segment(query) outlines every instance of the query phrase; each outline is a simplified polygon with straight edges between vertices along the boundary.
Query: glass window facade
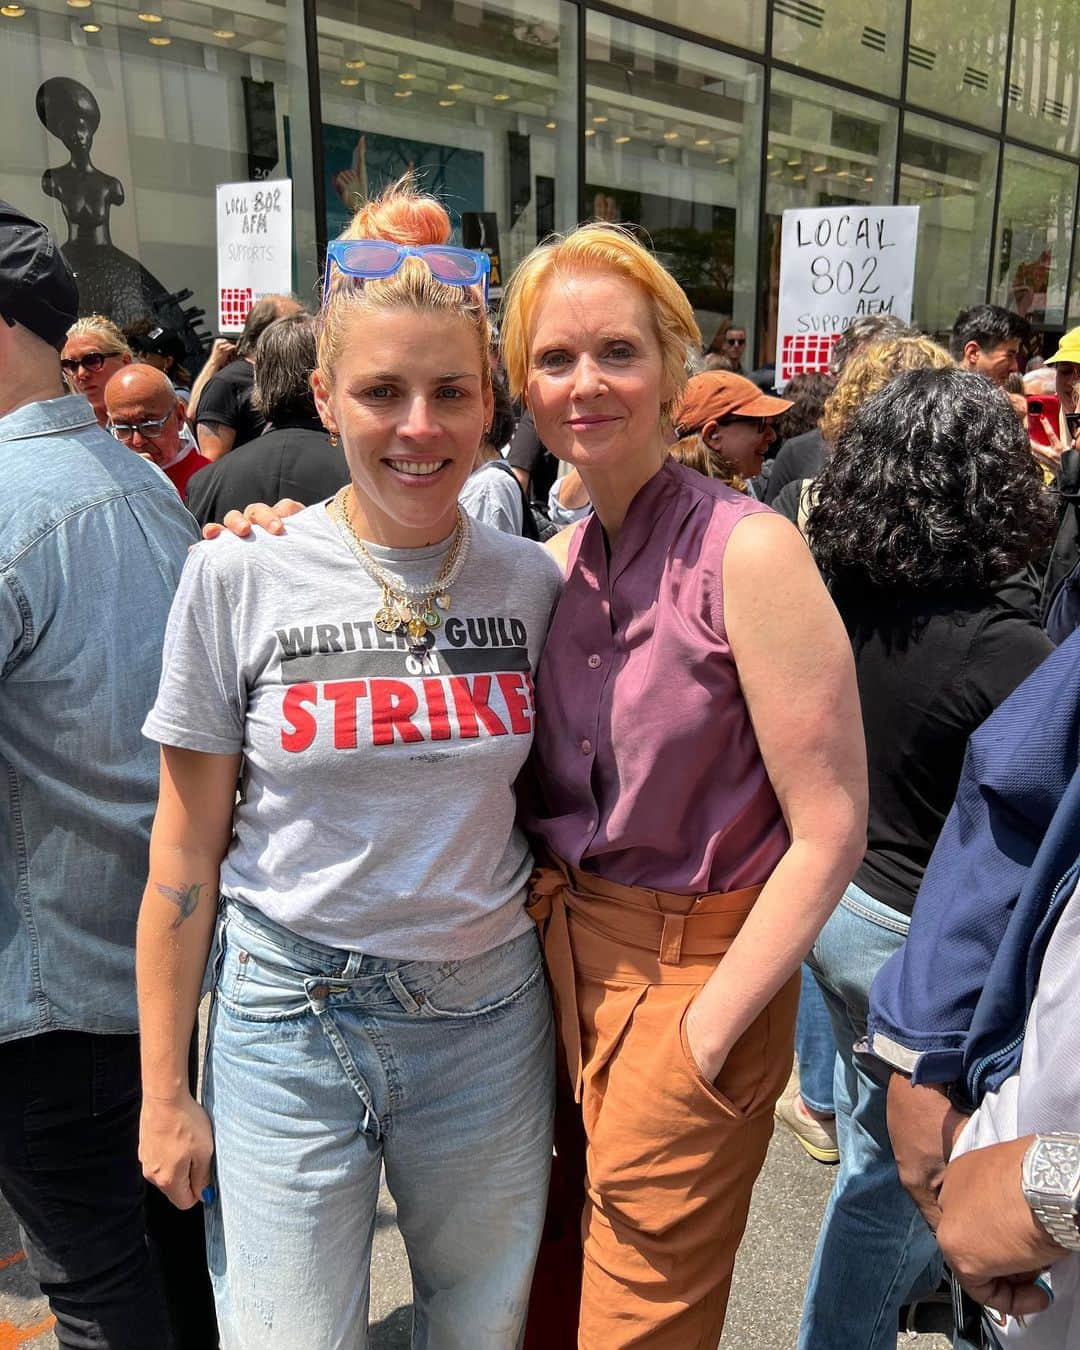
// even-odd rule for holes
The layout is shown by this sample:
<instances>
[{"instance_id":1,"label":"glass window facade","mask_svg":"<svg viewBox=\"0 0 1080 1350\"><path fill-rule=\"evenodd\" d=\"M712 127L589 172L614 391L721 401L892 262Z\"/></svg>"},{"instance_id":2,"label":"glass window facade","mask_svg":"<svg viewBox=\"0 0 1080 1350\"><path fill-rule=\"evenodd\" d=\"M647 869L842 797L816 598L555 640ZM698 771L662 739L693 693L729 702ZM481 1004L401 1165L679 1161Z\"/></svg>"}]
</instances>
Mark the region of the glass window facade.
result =
<instances>
[{"instance_id":1,"label":"glass window facade","mask_svg":"<svg viewBox=\"0 0 1080 1350\"><path fill-rule=\"evenodd\" d=\"M915 321L942 332L962 307L988 299L1017 307L1051 333L1080 322L1080 256L1072 258L1080 150L1080 13L1074 0L858 0L451 0L239 0L227 9L209 0L16 0L0 6L0 195L46 220L63 242L79 276L85 310L104 309L124 323L146 316L182 330L197 361L217 319L215 195L219 183L292 177L294 205L293 287L305 301L316 293L322 246L344 226L354 201L410 169L448 201L458 241L490 249L502 278L540 239L587 216L620 220L647 233L692 297L706 339L728 313L748 331L750 360L772 359L781 212L809 204L914 204L920 208Z\"/></svg>"},{"instance_id":2,"label":"glass window facade","mask_svg":"<svg viewBox=\"0 0 1080 1350\"><path fill-rule=\"evenodd\" d=\"M782 72L775 72L772 79L766 161L766 208L765 261L762 273L760 363L771 364L775 350L775 328L778 302L781 222L784 209L878 203L891 200L896 155L897 111L891 106Z\"/></svg>"},{"instance_id":3,"label":"glass window facade","mask_svg":"<svg viewBox=\"0 0 1080 1350\"><path fill-rule=\"evenodd\" d=\"M915 279L915 312L922 326L933 333L947 329L958 312L982 294L986 285L994 206L993 192L985 189L996 181L999 148L997 140L910 113L904 118L898 202L920 207L920 226Z\"/></svg>"},{"instance_id":4,"label":"glass window facade","mask_svg":"<svg viewBox=\"0 0 1080 1350\"><path fill-rule=\"evenodd\" d=\"M7 6L23 12L0 20L0 126L0 196L43 219L61 241L78 277L84 312L103 311L123 325L148 316L184 332L194 360L201 341L217 321L215 196L217 183L286 177L290 117L307 121L308 81L304 63L302 0L292 0L272 10L251 0L242 12L188 0L179 8L149 0L144 6L47 0L43 6ZM314 285L317 256L310 155L294 167L296 203L294 285L302 292Z\"/></svg>"},{"instance_id":5,"label":"glass window facade","mask_svg":"<svg viewBox=\"0 0 1080 1350\"><path fill-rule=\"evenodd\" d=\"M1041 327L1058 328L1065 325L1068 273L1072 249L1077 179L1077 166L1013 146L1006 146L990 300L1020 312Z\"/></svg>"},{"instance_id":6,"label":"glass window facade","mask_svg":"<svg viewBox=\"0 0 1080 1350\"><path fill-rule=\"evenodd\" d=\"M1010 0L950 0L946 5L937 0L912 0L910 34L907 59L907 99L914 105L994 131L1000 130L1006 71Z\"/></svg>"},{"instance_id":7,"label":"glass window facade","mask_svg":"<svg viewBox=\"0 0 1080 1350\"><path fill-rule=\"evenodd\" d=\"M764 50L767 0L707 0L704 4L699 0L613 0L614 7L704 36L717 39L727 44L758 52Z\"/></svg>"},{"instance_id":8,"label":"glass window facade","mask_svg":"<svg viewBox=\"0 0 1080 1350\"><path fill-rule=\"evenodd\" d=\"M899 95L903 60L904 8L887 0L773 0L772 57L805 70L829 76L893 97Z\"/></svg>"},{"instance_id":9,"label":"glass window facade","mask_svg":"<svg viewBox=\"0 0 1080 1350\"><path fill-rule=\"evenodd\" d=\"M1008 135L1072 157L1080 153L1080 10L1069 0L1016 0L1014 36L1008 91Z\"/></svg>"},{"instance_id":10,"label":"glass window facade","mask_svg":"<svg viewBox=\"0 0 1080 1350\"><path fill-rule=\"evenodd\" d=\"M545 235L574 223L578 213L576 93L576 10L555 0L533 0L526 8L480 0L475 4L424 4L425 22L417 23L417 6L396 0L320 2L317 18L322 120L320 131L327 234L333 238L347 223L354 203L411 170L446 202L454 220L456 242L489 248L498 260L493 286Z\"/></svg>"},{"instance_id":11,"label":"glass window facade","mask_svg":"<svg viewBox=\"0 0 1080 1350\"><path fill-rule=\"evenodd\" d=\"M761 139L763 71L758 65L624 21L593 13L588 15L586 51L586 215L640 227L691 298L706 344L723 316L732 317L753 332Z\"/></svg>"}]
</instances>

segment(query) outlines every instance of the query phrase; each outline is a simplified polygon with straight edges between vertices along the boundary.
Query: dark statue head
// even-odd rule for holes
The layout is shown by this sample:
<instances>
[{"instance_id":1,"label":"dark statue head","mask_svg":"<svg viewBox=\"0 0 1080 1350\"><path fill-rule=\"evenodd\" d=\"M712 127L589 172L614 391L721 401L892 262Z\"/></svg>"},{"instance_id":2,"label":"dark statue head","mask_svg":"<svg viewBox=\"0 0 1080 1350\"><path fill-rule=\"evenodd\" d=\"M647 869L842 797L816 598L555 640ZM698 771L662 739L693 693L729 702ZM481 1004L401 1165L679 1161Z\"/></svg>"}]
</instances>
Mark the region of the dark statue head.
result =
<instances>
[{"instance_id":1,"label":"dark statue head","mask_svg":"<svg viewBox=\"0 0 1080 1350\"><path fill-rule=\"evenodd\" d=\"M92 92L82 83L67 77L52 77L41 84L36 93L36 108L39 119L49 132L58 138L73 156L77 150L88 154L100 122L100 108Z\"/></svg>"}]
</instances>

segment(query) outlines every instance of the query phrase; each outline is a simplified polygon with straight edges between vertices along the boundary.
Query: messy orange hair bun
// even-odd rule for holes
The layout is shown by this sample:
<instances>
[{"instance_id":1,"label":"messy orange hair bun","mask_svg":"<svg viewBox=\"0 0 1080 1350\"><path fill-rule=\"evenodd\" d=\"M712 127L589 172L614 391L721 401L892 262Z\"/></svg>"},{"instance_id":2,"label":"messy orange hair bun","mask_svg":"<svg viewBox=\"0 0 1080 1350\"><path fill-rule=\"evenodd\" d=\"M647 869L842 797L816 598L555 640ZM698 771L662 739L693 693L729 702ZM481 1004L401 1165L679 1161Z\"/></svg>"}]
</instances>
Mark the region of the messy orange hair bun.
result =
<instances>
[{"instance_id":1,"label":"messy orange hair bun","mask_svg":"<svg viewBox=\"0 0 1080 1350\"><path fill-rule=\"evenodd\" d=\"M452 227L448 213L439 201L428 193L419 192L414 174L409 171L375 198L359 207L350 223L340 237L344 239L379 239L407 245L444 244L451 239Z\"/></svg>"},{"instance_id":2,"label":"messy orange hair bun","mask_svg":"<svg viewBox=\"0 0 1080 1350\"><path fill-rule=\"evenodd\" d=\"M354 317L405 309L422 314L450 314L460 319L474 340L481 362L481 379L486 388L490 385L489 351L491 332L481 288L449 285L436 279L422 260L406 256L399 268L385 278L352 285L349 276L331 272L328 293L321 309L317 342L318 369L327 387L332 386L335 368L347 345L349 324ZM452 232L450 217L438 199L419 191L414 173L409 173L358 209L348 227L338 236L343 240L380 240L402 245L437 245L449 243Z\"/></svg>"}]
</instances>

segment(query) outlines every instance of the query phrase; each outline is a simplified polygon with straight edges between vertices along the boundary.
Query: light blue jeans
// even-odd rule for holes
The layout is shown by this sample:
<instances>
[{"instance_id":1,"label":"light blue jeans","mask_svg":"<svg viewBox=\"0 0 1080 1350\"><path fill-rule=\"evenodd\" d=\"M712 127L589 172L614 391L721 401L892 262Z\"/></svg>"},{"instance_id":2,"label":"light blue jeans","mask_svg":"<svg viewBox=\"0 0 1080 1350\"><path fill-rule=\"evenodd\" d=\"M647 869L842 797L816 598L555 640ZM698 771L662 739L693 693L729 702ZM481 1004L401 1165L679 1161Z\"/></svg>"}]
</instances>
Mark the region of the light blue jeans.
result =
<instances>
[{"instance_id":1,"label":"light blue jeans","mask_svg":"<svg viewBox=\"0 0 1080 1350\"><path fill-rule=\"evenodd\" d=\"M414 1283L413 1346L418 1350L513 1350L523 1335L532 1271L543 1226L552 1143L554 1064L550 1003L536 935L532 931L480 957L443 963L386 960L326 947L285 930L248 908L228 901L219 927L204 1097L214 1126L216 1200L207 1207L207 1245L224 1350L361 1350L367 1343L369 1269L381 1165L395 1201Z\"/></svg>"},{"instance_id":2,"label":"light blue jeans","mask_svg":"<svg viewBox=\"0 0 1080 1350\"><path fill-rule=\"evenodd\" d=\"M834 1082L836 1063L836 1048L832 1020L820 988L808 965L804 963L801 969L801 987L795 1035L795 1046L798 1068L800 1094L804 1103L820 1114L834 1114Z\"/></svg>"},{"instance_id":3,"label":"light blue jeans","mask_svg":"<svg viewBox=\"0 0 1080 1350\"><path fill-rule=\"evenodd\" d=\"M808 961L820 985L833 1022L837 1051L834 1096L841 1161L822 1225L808 1281L798 1344L800 1350L896 1350L899 1307L937 1287L942 1267L937 1244L916 1206L901 1186L887 1130L885 1077L876 1078L852 1052L852 1046L865 1036L870 986L881 965L906 941L910 918L884 905L852 883L822 931Z\"/></svg>"}]
</instances>

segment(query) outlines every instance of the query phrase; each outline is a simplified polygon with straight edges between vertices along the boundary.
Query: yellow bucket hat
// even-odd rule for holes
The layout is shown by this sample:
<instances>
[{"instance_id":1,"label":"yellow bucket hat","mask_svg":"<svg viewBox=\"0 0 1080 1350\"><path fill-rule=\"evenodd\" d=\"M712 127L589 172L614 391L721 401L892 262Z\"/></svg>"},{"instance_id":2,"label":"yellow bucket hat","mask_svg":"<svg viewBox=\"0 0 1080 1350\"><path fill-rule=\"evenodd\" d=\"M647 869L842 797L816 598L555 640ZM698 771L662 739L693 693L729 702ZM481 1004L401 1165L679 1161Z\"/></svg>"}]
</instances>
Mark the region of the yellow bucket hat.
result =
<instances>
[{"instance_id":1,"label":"yellow bucket hat","mask_svg":"<svg viewBox=\"0 0 1080 1350\"><path fill-rule=\"evenodd\" d=\"M1047 358L1046 364L1061 363L1068 363L1080 365L1080 327L1076 327L1065 334L1061 340L1058 349L1051 357Z\"/></svg>"}]
</instances>

